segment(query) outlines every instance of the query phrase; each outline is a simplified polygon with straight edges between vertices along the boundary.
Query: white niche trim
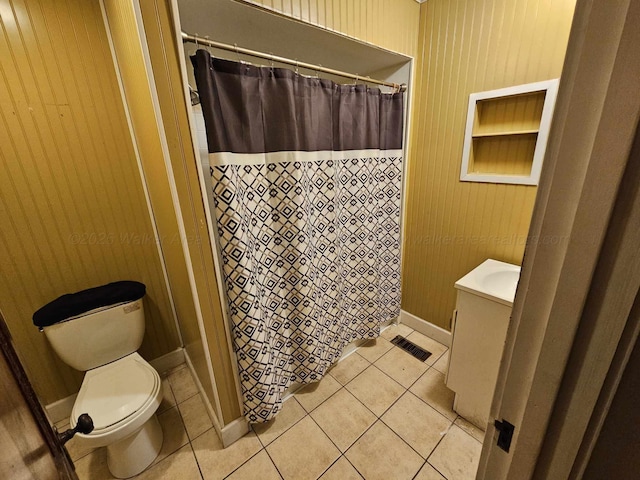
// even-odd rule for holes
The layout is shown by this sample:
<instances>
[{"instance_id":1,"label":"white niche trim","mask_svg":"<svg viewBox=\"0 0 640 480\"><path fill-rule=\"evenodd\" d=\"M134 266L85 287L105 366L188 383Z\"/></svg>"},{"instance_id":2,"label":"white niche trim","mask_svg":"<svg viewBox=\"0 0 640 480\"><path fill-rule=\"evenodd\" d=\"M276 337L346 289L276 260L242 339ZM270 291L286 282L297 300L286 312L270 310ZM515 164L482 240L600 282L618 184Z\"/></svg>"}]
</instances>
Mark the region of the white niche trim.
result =
<instances>
[{"instance_id":1,"label":"white niche trim","mask_svg":"<svg viewBox=\"0 0 640 480\"><path fill-rule=\"evenodd\" d=\"M559 79L544 81L471 94L469 100L460 177L460 181L532 185L537 185L539 179L548 139L558 89Z\"/></svg>"}]
</instances>

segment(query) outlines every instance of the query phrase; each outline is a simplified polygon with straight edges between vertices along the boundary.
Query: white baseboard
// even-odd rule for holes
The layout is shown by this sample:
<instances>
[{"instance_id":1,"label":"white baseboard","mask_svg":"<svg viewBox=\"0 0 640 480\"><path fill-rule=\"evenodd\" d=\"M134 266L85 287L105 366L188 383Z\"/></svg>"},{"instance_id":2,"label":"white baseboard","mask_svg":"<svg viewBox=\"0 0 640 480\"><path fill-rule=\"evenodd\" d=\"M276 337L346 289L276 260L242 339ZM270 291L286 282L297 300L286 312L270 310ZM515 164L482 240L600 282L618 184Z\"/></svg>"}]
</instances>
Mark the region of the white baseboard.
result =
<instances>
[{"instance_id":1,"label":"white baseboard","mask_svg":"<svg viewBox=\"0 0 640 480\"><path fill-rule=\"evenodd\" d=\"M185 355L186 353L184 348L180 347L175 350L155 359L148 362L161 376L165 372L180 365L185 362Z\"/></svg>"},{"instance_id":2,"label":"white baseboard","mask_svg":"<svg viewBox=\"0 0 640 480\"><path fill-rule=\"evenodd\" d=\"M400 323L404 324L422 334L431 338L436 341L449 347L451 346L451 332L448 331L431 323L405 311L401 310L400 317Z\"/></svg>"},{"instance_id":3,"label":"white baseboard","mask_svg":"<svg viewBox=\"0 0 640 480\"><path fill-rule=\"evenodd\" d=\"M54 402L50 404L45 406L46 413L52 425L60 422L69 418L71 414L73 406L77 397L77 393L76 393L69 396Z\"/></svg>"},{"instance_id":4,"label":"white baseboard","mask_svg":"<svg viewBox=\"0 0 640 480\"><path fill-rule=\"evenodd\" d=\"M77 395L76 393L54 402L44 407L51 423L56 424L70 417ZM179 348L171 352L148 362L160 374L185 362L185 352L183 348Z\"/></svg>"},{"instance_id":5,"label":"white baseboard","mask_svg":"<svg viewBox=\"0 0 640 480\"><path fill-rule=\"evenodd\" d=\"M248 421L243 417L239 417L230 423L226 425L221 429L220 434L221 440L223 444L224 448L226 448L244 436L250 429Z\"/></svg>"}]
</instances>

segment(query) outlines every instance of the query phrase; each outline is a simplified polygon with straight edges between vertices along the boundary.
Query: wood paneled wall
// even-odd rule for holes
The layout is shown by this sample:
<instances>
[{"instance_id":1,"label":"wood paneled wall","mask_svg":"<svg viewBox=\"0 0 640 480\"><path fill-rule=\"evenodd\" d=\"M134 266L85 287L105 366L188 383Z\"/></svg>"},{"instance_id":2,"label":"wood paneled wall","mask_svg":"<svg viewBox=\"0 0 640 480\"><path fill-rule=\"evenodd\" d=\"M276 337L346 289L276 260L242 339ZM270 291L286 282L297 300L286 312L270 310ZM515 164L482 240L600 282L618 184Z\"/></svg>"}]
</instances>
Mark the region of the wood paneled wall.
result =
<instances>
[{"instance_id":1,"label":"wood paneled wall","mask_svg":"<svg viewBox=\"0 0 640 480\"><path fill-rule=\"evenodd\" d=\"M418 50L417 38L418 34L420 5L414 0L245 0L245 1L280 13L298 20L310 23L384 48L411 56L415 56Z\"/></svg>"},{"instance_id":2,"label":"wood paneled wall","mask_svg":"<svg viewBox=\"0 0 640 480\"><path fill-rule=\"evenodd\" d=\"M537 187L512 185L459 182L468 96L472 93L560 77L576 0L429 0L421 5L418 63L416 72L415 103L405 198L405 223L403 255L403 310L449 330L455 297L454 282L487 258L520 264L522 257Z\"/></svg>"},{"instance_id":3,"label":"wood paneled wall","mask_svg":"<svg viewBox=\"0 0 640 480\"><path fill-rule=\"evenodd\" d=\"M197 165L199 160L193 146L186 101L175 38L174 23L169 0L149 0L140 3L146 38L170 157L191 257L191 261L207 343L205 353L196 315L179 316L184 345L214 409L218 398L220 410L217 414L223 426L238 418L242 414L232 362L237 362L229 349L215 271L212 245L208 230L204 202L201 193ZM214 374L217 392L213 392L208 369L209 360ZM178 282L172 290L175 296L181 289Z\"/></svg>"},{"instance_id":4,"label":"wood paneled wall","mask_svg":"<svg viewBox=\"0 0 640 480\"><path fill-rule=\"evenodd\" d=\"M132 279L144 282L148 289L145 303L147 324L141 353L148 359L160 356L178 347L179 342L150 217L119 91L99 4L95 1L9 0L0 3L0 165L0 305L24 365L43 403L50 403L78 391L81 376L58 359L31 321L33 311L62 294L122 279Z\"/></svg>"}]
</instances>

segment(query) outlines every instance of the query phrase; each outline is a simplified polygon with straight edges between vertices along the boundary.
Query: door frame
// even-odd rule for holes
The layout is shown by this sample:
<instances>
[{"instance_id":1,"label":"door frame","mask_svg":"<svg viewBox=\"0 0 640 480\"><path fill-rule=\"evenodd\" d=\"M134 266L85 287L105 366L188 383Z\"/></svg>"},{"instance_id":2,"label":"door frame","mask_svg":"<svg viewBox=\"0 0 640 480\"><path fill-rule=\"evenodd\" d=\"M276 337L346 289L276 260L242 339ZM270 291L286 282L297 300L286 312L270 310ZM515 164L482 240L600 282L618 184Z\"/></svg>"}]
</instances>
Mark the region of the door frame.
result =
<instances>
[{"instance_id":1,"label":"door frame","mask_svg":"<svg viewBox=\"0 0 640 480\"><path fill-rule=\"evenodd\" d=\"M509 421L516 427L510 450L506 452L496 446L497 432L493 424L487 428L477 479L567 478L573 468L588 425L603 387L635 294L636 278L628 279L629 284L620 295L620 276L605 282L595 267L605 259L623 265L638 255L635 251L615 250L615 242L607 242L607 232L617 226L611 221L615 206L630 199L618 196L621 182L624 177L640 114L640 55L636 47L640 42L640 0L605 2L578 0L567 51L550 138L531 224L529 238L493 401L490 418ZM595 326L612 334L604 338L592 335L588 349L581 342L587 329ZM586 301L598 296L599 315L585 309ZM581 363L570 362L581 348ZM561 411L565 414L556 424L550 423Z\"/></svg>"},{"instance_id":2,"label":"door frame","mask_svg":"<svg viewBox=\"0 0 640 480\"><path fill-rule=\"evenodd\" d=\"M73 463L66 449L59 440L57 434L49 422L44 410L16 352L10 332L0 310L0 349L20 391L18 395L21 395L32 416L40 432L43 446L47 447L48 453L40 452L40 455L50 455L61 480L78 480ZM18 437L27 432L14 432ZM12 392L3 392L3 395L8 395Z\"/></svg>"}]
</instances>

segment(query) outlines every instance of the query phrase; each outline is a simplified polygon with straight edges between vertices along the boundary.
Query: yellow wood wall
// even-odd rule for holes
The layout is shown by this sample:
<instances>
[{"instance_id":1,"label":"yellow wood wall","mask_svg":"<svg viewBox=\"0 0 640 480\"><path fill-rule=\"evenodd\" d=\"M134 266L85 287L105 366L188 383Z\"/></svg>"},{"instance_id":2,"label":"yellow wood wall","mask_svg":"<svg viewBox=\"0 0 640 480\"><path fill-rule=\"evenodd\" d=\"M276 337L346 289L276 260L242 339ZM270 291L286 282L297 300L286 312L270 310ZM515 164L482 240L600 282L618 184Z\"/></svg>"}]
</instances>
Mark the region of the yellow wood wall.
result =
<instances>
[{"instance_id":1,"label":"yellow wood wall","mask_svg":"<svg viewBox=\"0 0 640 480\"><path fill-rule=\"evenodd\" d=\"M242 415L232 363L236 361L229 350L215 271L212 249L200 187L197 166L197 155L193 147L188 116L188 107L185 100L174 26L169 0L150 0L140 3L147 43L175 180L186 231L194 276L198 290L200 307L207 343L207 350L205 354L196 316L180 316L180 324L185 346L198 376L215 408L215 395L209 379L208 364L210 358L215 378L220 410L217 415L224 426ZM172 288L175 296L180 288Z\"/></svg>"},{"instance_id":2,"label":"yellow wood wall","mask_svg":"<svg viewBox=\"0 0 640 480\"><path fill-rule=\"evenodd\" d=\"M310 23L384 48L411 56L415 56L418 49L418 34L420 5L414 0L247 0L246 3L251 3L280 13L298 20Z\"/></svg>"},{"instance_id":3,"label":"yellow wood wall","mask_svg":"<svg viewBox=\"0 0 640 480\"><path fill-rule=\"evenodd\" d=\"M537 187L463 182L459 180L468 97L472 93L560 77L576 0L429 0L421 5L418 63L416 72L415 101L411 149L407 180L403 261L403 310L449 330L455 302L454 282L488 257L517 264L521 262Z\"/></svg>"},{"instance_id":4,"label":"yellow wood wall","mask_svg":"<svg viewBox=\"0 0 640 480\"><path fill-rule=\"evenodd\" d=\"M145 304L147 321L145 338L141 352L149 360L179 347L179 342L140 176L126 120L98 1L3 0L0 6L0 156L0 305L25 367L42 401L46 404L78 391L81 375L62 363L48 346L44 337L31 322L31 316L38 307L62 294L122 279L143 281L149 287Z\"/></svg>"}]
</instances>

